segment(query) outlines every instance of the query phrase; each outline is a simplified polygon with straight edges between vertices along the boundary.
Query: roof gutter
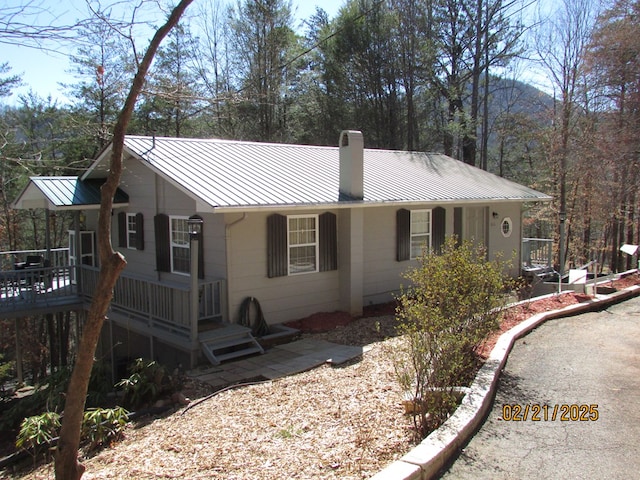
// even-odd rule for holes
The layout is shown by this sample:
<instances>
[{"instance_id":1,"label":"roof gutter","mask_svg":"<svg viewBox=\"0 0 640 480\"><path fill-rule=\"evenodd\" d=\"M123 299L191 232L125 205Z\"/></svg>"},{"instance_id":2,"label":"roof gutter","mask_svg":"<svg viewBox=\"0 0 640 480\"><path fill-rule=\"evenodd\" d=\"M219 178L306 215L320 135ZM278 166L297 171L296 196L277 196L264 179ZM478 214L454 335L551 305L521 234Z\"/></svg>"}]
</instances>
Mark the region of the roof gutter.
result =
<instances>
[{"instance_id":1,"label":"roof gutter","mask_svg":"<svg viewBox=\"0 0 640 480\"><path fill-rule=\"evenodd\" d=\"M543 197L539 198L520 198L500 199L502 198L460 200L456 199L444 200L399 201L377 202L365 202L361 201L345 202L334 202L310 204L290 204L235 206L210 207L209 213L230 213L272 211L291 210L289 209L306 210L345 209L362 208L389 207L423 206L428 205L438 206L447 205L490 205L516 203L547 202L551 201L553 197Z\"/></svg>"}]
</instances>

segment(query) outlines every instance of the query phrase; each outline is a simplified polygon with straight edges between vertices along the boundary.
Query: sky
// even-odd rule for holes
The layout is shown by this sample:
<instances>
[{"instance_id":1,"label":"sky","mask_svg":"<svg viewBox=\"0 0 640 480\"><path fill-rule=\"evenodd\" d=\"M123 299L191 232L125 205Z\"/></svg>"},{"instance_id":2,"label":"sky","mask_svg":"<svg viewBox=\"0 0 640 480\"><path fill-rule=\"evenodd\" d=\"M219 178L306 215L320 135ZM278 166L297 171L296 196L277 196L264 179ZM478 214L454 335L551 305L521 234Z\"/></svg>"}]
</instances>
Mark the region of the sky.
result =
<instances>
[{"instance_id":1,"label":"sky","mask_svg":"<svg viewBox=\"0 0 640 480\"><path fill-rule=\"evenodd\" d=\"M11 69L10 74L22 76L24 86L15 89L11 97L3 98L0 102L7 104L17 104L20 95L25 95L31 90L42 98L46 98L50 95L55 100L64 103L58 87L58 83L75 83L74 78L69 72L72 66L68 59L68 55L74 51L58 47L60 52L44 51L28 47L0 44L0 63L8 62ZM85 0L36 0L37 4L51 12L61 21L68 19L74 20L86 16ZM316 11L316 5L321 6L332 19L347 0L292 0L294 15L298 22L311 16ZM34 23L45 22L49 20L51 16L43 14L36 19L30 18ZM18 5L27 3L25 1L7 0L10 4ZM195 0L186 13L190 13L197 5L199 0ZM138 48L143 48L145 43L141 42ZM10 9L10 5L0 7ZM2 4L6 0L0 0Z\"/></svg>"}]
</instances>

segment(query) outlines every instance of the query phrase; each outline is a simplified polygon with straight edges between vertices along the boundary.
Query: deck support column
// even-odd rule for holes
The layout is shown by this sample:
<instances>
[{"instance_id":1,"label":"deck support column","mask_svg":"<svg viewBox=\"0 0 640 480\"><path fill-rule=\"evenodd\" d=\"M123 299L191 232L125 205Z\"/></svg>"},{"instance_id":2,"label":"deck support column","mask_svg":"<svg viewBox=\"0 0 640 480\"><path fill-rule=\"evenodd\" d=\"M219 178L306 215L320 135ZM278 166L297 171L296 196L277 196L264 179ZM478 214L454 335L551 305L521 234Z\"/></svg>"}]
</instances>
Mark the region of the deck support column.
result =
<instances>
[{"instance_id":1,"label":"deck support column","mask_svg":"<svg viewBox=\"0 0 640 480\"><path fill-rule=\"evenodd\" d=\"M20 328L20 319L15 317L15 327L16 349L16 370L18 381L21 385L24 381L23 364L22 360L23 360L21 341Z\"/></svg>"}]
</instances>

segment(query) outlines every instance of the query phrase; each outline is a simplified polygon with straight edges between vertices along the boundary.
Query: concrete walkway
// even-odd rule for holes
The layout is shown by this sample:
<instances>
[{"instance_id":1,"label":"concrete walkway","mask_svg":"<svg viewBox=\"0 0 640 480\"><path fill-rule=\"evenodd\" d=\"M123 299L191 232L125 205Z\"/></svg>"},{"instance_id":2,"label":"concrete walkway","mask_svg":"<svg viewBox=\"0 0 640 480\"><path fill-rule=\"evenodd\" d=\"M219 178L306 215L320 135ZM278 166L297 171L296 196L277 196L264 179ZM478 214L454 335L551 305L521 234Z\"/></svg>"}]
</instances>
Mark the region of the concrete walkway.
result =
<instances>
[{"instance_id":1,"label":"concrete walkway","mask_svg":"<svg viewBox=\"0 0 640 480\"><path fill-rule=\"evenodd\" d=\"M640 298L636 297L600 311L549 321L516 342L501 376L493 407L484 423L442 478L451 479L618 479L637 478L640 470L640 305ZM526 405L548 405L546 420L544 410L539 413L540 421L532 421L532 410L528 411L527 421L509 421L516 405L522 417ZM581 413L584 405L593 406L597 414L586 414L581 421L572 415ZM566 422L560 418L563 410L569 410ZM559 409L553 421L553 410L557 404Z\"/></svg>"},{"instance_id":2,"label":"concrete walkway","mask_svg":"<svg viewBox=\"0 0 640 480\"><path fill-rule=\"evenodd\" d=\"M304 339L273 347L268 350L263 354L233 361L225 362L220 365L202 370L196 370L189 372L190 376L200 381L208 383L215 388L219 388L233 384L264 379L274 379L306 371L326 363L336 365L344 363L362 355L366 348L336 344L321 340Z\"/></svg>"}]
</instances>

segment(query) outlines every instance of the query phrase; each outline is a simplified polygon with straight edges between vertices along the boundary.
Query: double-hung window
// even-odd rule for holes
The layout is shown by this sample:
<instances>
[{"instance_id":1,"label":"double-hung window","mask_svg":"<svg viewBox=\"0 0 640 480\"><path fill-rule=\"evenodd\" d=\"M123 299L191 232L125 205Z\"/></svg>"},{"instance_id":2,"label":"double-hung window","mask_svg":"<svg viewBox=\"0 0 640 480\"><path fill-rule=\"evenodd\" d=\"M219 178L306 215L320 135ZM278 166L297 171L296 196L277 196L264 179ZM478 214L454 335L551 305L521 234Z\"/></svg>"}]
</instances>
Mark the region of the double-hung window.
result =
<instances>
[{"instance_id":1,"label":"double-hung window","mask_svg":"<svg viewBox=\"0 0 640 480\"><path fill-rule=\"evenodd\" d=\"M411 231L410 235L411 239L411 258L414 259L419 257L422 253L423 246L428 252L431 247L431 210L411 210Z\"/></svg>"},{"instance_id":2,"label":"double-hung window","mask_svg":"<svg viewBox=\"0 0 640 480\"><path fill-rule=\"evenodd\" d=\"M170 241L171 263L171 271L175 273L190 274L190 241L188 225L188 217L170 216Z\"/></svg>"},{"instance_id":3,"label":"double-hung window","mask_svg":"<svg viewBox=\"0 0 640 480\"><path fill-rule=\"evenodd\" d=\"M318 272L318 250L319 246L318 237L318 215L295 215L287 217L288 231L288 274L296 274L314 272Z\"/></svg>"},{"instance_id":4,"label":"double-hung window","mask_svg":"<svg viewBox=\"0 0 640 480\"><path fill-rule=\"evenodd\" d=\"M136 249L138 232L137 231L137 221L135 213L126 213L126 230L127 244L127 248L132 249Z\"/></svg>"}]
</instances>

